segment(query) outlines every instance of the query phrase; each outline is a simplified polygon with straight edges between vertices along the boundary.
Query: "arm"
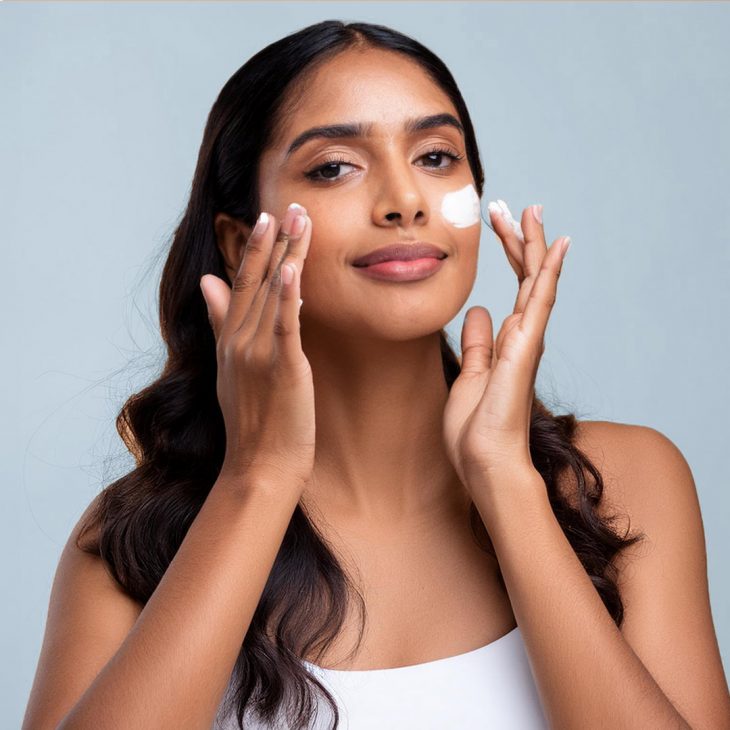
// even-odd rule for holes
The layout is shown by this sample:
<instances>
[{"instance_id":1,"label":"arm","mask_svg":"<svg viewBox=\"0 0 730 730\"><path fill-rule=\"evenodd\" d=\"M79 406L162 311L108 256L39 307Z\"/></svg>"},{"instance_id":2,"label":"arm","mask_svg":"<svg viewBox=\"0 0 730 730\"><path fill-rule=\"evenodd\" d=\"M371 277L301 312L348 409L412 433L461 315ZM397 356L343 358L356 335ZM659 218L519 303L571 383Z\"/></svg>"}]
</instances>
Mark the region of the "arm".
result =
<instances>
[{"instance_id":1,"label":"arm","mask_svg":"<svg viewBox=\"0 0 730 730\"><path fill-rule=\"evenodd\" d=\"M99 563L80 560L72 549L65 550L59 567L57 601L51 600L53 621L24 726L38 728L38 714L45 726L67 729L147 728L196 729L213 724L241 647L288 526L313 467L315 440L314 392L311 368L301 348L299 315L300 275L311 238L311 223L305 210L293 203L280 226L275 216L262 212L253 231L226 215L216 216L215 228L227 257L238 265L231 269L233 286L211 273L200 278L200 288L215 339L216 393L225 426L226 447L222 470L165 573L129 631L124 624L136 607L122 604L99 577ZM73 598L70 587L84 584L84 574L93 575L94 594L106 598L97 610L85 591ZM281 268L291 276L285 286ZM104 620L112 615L111 627Z\"/></svg>"},{"instance_id":2,"label":"arm","mask_svg":"<svg viewBox=\"0 0 730 730\"><path fill-rule=\"evenodd\" d=\"M246 633L299 497L299 491L269 489L267 485L237 483L231 476L218 478L165 574L121 646L58 725L62 730L148 727L198 730L212 725Z\"/></svg>"},{"instance_id":3,"label":"arm","mask_svg":"<svg viewBox=\"0 0 730 730\"><path fill-rule=\"evenodd\" d=\"M690 470L676 447L656 430L619 424L601 424L600 442L612 474L622 486L621 503L653 545L650 554L631 564L631 570L621 575L621 594L628 608L621 631L617 628L551 510L544 483L537 472L521 475L505 489L475 490L476 494L502 494L477 505L492 539L516 618L522 632L533 673L551 727L568 730L572 728L685 728L715 730L730 729L730 702L710 615L701 515Z\"/></svg>"}]
</instances>

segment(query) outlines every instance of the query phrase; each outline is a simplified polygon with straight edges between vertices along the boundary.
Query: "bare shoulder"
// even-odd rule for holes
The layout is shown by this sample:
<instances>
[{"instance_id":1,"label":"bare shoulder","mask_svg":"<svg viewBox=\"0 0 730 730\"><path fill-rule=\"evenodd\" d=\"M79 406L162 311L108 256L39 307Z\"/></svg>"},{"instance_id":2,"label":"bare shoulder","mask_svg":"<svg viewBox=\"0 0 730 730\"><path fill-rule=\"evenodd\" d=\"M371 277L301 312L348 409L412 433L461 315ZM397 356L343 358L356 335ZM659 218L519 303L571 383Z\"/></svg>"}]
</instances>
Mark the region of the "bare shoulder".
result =
<instances>
[{"instance_id":1,"label":"bare shoulder","mask_svg":"<svg viewBox=\"0 0 730 730\"><path fill-rule=\"evenodd\" d=\"M101 558L82 549L98 536L94 527L82 535L82 528L98 506L98 496L87 507L70 533L60 557L52 585L42 646L22 728L55 727L118 649L142 612L143 606L124 593Z\"/></svg>"},{"instance_id":2,"label":"bare shoulder","mask_svg":"<svg viewBox=\"0 0 730 730\"><path fill-rule=\"evenodd\" d=\"M680 450L667 436L658 430L649 426L608 421L577 421L576 445L600 460L610 456L612 460L627 464L633 463L638 453L650 467L666 466L668 460L674 468L687 464Z\"/></svg>"},{"instance_id":3,"label":"bare shoulder","mask_svg":"<svg viewBox=\"0 0 730 730\"><path fill-rule=\"evenodd\" d=\"M99 509L101 502L102 494L97 494L91 501L81 514L69 535L65 548L67 550L74 548L86 553L83 548L89 546L98 540L99 534L99 524L91 521Z\"/></svg>"},{"instance_id":4,"label":"bare shoulder","mask_svg":"<svg viewBox=\"0 0 730 730\"><path fill-rule=\"evenodd\" d=\"M730 701L710 606L705 537L699 499L691 468L679 447L663 433L651 427L604 421L579 422L574 442L602 474L605 504L598 511L624 515L633 535L640 532L644 539L620 553L613 561L618 570L618 585L625 610L621 633L675 706L693 728L730 727Z\"/></svg>"},{"instance_id":5,"label":"bare shoulder","mask_svg":"<svg viewBox=\"0 0 730 730\"><path fill-rule=\"evenodd\" d=\"M641 535L643 539L621 552L614 561L621 572L620 585L626 583L633 569L628 567L639 557L648 555L654 548L658 539L666 540L673 533L690 530L694 532L695 546L704 541L699 499L690 466L678 446L662 432L649 426L607 421L578 421L574 443L600 472L603 485L603 495L597 511L602 517L614 519L614 529ZM572 476L565 481L570 492L578 485Z\"/></svg>"},{"instance_id":6,"label":"bare shoulder","mask_svg":"<svg viewBox=\"0 0 730 730\"><path fill-rule=\"evenodd\" d=\"M649 426L607 421L578 421L574 443L589 459L601 473L604 485L604 509L607 513L615 509L627 514L632 523L649 521L656 514L657 500L673 499L679 502L672 516L681 520L686 508L696 511L699 507L694 481L689 465L679 447L663 433Z\"/></svg>"},{"instance_id":7,"label":"bare shoulder","mask_svg":"<svg viewBox=\"0 0 730 730\"><path fill-rule=\"evenodd\" d=\"M125 616L135 619L144 607L128 596L113 577L108 565L100 556L85 549L99 540L99 525L92 520L100 504L101 495L97 495L85 509L72 529L63 550L58 566L56 580L60 579L65 580L69 577L91 591L116 600L111 604L99 604L102 609L113 606L115 610L120 609Z\"/></svg>"}]
</instances>

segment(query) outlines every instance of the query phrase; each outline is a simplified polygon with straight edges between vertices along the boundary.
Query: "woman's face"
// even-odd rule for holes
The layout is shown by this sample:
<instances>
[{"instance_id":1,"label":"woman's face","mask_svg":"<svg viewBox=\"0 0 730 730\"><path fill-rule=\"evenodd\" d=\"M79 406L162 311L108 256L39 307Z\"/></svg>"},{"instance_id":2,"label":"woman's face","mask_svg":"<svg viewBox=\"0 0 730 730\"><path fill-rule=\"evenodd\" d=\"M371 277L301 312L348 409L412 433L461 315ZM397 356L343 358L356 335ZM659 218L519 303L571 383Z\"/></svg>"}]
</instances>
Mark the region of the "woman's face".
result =
<instances>
[{"instance_id":1,"label":"woman's face","mask_svg":"<svg viewBox=\"0 0 730 730\"><path fill-rule=\"evenodd\" d=\"M446 113L460 121L452 102L415 62L393 52L370 49L343 53L320 68L307 85L295 112L288 114L276 144L265 152L258 167L261 210L272 212L280 222L291 201L304 205L312 222L312 239L302 274L302 327L307 330L307 320L346 335L392 340L412 339L438 331L456 316L468 298L475 280L481 225L479 201L467 160L463 133L454 126L446 124L409 133L403 128L407 120ZM419 241L433 244L448 254L438 269L424 279L406 281L376 280L352 265L354 260L380 247L404 241ZM313 138L287 154L296 137L314 127L350 123L373 124L370 135L363 137ZM461 158L456 161L436 148Z\"/></svg>"}]
</instances>

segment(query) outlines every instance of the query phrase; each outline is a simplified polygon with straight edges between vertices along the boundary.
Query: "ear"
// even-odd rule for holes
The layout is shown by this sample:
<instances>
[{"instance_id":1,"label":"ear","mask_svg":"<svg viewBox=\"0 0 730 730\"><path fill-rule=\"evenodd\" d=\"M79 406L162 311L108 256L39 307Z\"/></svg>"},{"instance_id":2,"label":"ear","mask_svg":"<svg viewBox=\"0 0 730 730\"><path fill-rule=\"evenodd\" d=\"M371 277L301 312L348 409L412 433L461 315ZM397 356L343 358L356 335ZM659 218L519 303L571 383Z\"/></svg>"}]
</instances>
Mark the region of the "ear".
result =
<instances>
[{"instance_id":1,"label":"ear","mask_svg":"<svg viewBox=\"0 0 730 730\"><path fill-rule=\"evenodd\" d=\"M242 259L247 241L252 231L251 227L225 213L217 213L214 218L214 228L217 241L217 245L225 263L226 272L230 281L233 281Z\"/></svg>"}]
</instances>

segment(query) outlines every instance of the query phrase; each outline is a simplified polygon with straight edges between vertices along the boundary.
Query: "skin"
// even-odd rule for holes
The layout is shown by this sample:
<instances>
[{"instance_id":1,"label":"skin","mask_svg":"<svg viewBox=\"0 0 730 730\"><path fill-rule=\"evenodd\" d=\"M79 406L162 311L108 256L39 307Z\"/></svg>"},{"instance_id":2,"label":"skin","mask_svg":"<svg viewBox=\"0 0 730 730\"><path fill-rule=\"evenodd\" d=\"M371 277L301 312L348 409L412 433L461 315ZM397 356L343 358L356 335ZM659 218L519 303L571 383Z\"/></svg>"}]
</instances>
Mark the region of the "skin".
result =
<instances>
[{"instance_id":1,"label":"skin","mask_svg":"<svg viewBox=\"0 0 730 730\"><path fill-rule=\"evenodd\" d=\"M448 127L408 140L400 130L406 117L457 111L417 65L395 54L372 50L346 53L320 69L274 145L265 152L259 171L261 207L281 220L291 201L305 206L312 221L311 243L302 275L301 345L312 367L316 397L315 478L304 494L345 539L359 574L365 576L368 634L355 661L336 662L354 646L358 621L351 617L321 666L343 669L389 668L426 662L470 651L495 641L519 624L544 706L555 727L597 727L610 716L616 727L730 728L730 702L710 613L701 515L692 476L677 447L652 429L605 422L581 422L574 443L606 477L600 516L624 515L634 530L648 535L648 555L632 549L618 560L626 620L619 632L547 503L543 482L507 470L489 484L469 483L497 553L507 592L500 590L494 565L472 542L464 512L469 497L444 448L442 421L449 396L443 376L437 332L455 317L473 291L481 226L457 229L437 215L444 195L474 182L465 160L439 173L416 162L437 141L465 154L459 132ZM425 239L445 248L449 257L437 275L414 284L375 283L352 270L349 261L398 237ZM535 284L546 247L543 229L525 208L520 225L526 240L520 244L511 225L491 219L520 285L515 312L522 312ZM299 133L314 126L346 121L375 122L377 132L370 140L313 141L287 161L283 151ZM231 280L236 274L250 230L220 215L215 226ZM316 185L302 174L323 163L325 152L336 152L355 166L340 169L341 181ZM471 317L470 343L492 335L486 312ZM568 475L557 487L572 501L576 487ZM553 305L543 288L540 299Z\"/></svg>"},{"instance_id":2,"label":"skin","mask_svg":"<svg viewBox=\"0 0 730 730\"><path fill-rule=\"evenodd\" d=\"M291 201L304 206L312 222L312 239L302 275L301 345L312 366L316 399L316 450L313 480L303 497L329 519L383 525L422 524L424 519L450 520L468 506L468 496L448 458L443 444L442 419L448 392L442 369L438 331L458 314L472 290L476 275L481 223L458 229L439 214L443 195L475 182L465 157L464 137L457 129L445 126L406 136L402 124L409 117L448 112L459 118L454 105L416 64L394 53L371 49L344 53L325 65L312 77L295 112L288 115L277 142L264 152L259 169L260 207L282 220ZM349 263L366 252L405 237L433 242L449 254L444 266L433 277L414 283L375 282L359 274ZM286 159L285 151L300 132L319 125L353 121L375 122L372 138L310 141ZM250 229L220 213L215 220L219 243L232 279L238 269ZM338 180L313 182L304 173L327 162L333 153L349 162L326 172ZM464 157L461 161L425 153L435 146L444 146Z\"/></svg>"},{"instance_id":3,"label":"skin","mask_svg":"<svg viewBox=\"0 0 730 730\"><path fill-rule=\"evenodd\" d=\"M455 110L417 66L392 54L371 51L343 56L321 68L279 142L266 152L259 173L263 208L280 220L292 200L307 206L314 233L303 277L302 344L313 370L317 401L316 477L308 494L337 526L345 529L359 569L368 580L367 604L370 632L357 662L320 662L343 669L389 668L432 661L486 646L518 625L552 728L618 727L730 728L730 702L710 610L701 513L691 472L677 447L653 429L605 422L580 422L575 444L606 476L602 517L616 510L650 539L645 547L625 552L618 564L626 619L619 633L546 502L543 485L508 473L500 507L477 482L471 485L498 554L508 593L501 592L487 557L473 543L463 520L465 489L452 470L442 442L441 423L447 396L436 333L462 308L475 279L479 228L456 229L435 215L444 193L472 182L466 163L440 174L415 164L432 142L450 142L463 154L456 131L439 129L408 141L399 130L404 117ZM209 727L294 507L259 491L248 491L243 505L236 489L213 488L153 598L144 607L119 591L102 562L75 548L80 520L67 543L54 586L43 652L23 727L88 727L122 716L139 727L154 713L159 725ZM437 275L416 284L375 284L350 269L349 260L396 238L400 232L445 247L450 257ZM301 131L315 124L342 121L377 121L377 135L360 146L316 142L282 165L284 148ZM524 210L521 225L527 242L521 246L505 224L495 226L523 291L523 265L545 247L544 235ZM301 176L328 150L345 152L357 171L341 182L320 188ZM222 215L214 223L231 280L236 275L250 231ZM335 659L355 642L354 619L334 646ZM167 677L162 704L158 685L161 674ZM576 485L563 483L568 498Z\"/></svg>"}]
</instances>

